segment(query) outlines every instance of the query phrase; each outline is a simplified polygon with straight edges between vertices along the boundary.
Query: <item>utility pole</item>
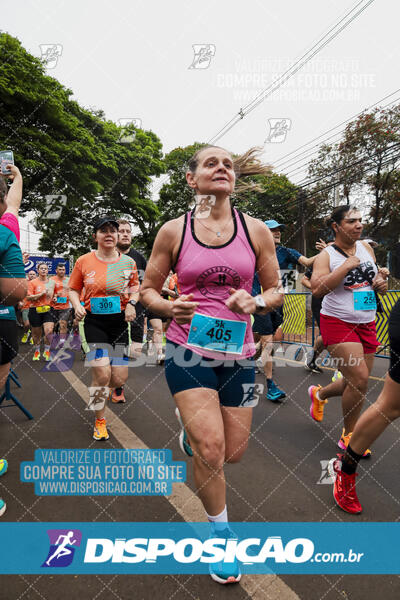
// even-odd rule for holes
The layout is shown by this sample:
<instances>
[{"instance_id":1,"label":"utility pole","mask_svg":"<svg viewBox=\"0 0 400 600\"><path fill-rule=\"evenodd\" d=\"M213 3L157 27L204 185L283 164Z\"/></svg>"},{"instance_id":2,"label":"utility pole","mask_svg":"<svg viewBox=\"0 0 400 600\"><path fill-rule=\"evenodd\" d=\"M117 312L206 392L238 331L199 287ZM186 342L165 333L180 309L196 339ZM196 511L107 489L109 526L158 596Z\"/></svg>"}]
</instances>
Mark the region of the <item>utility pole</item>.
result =
<instances>
[{"instance_id":1,"label":"utility pole","mask_svg":"<svg viewBox=\"0 0 400 600\"><path fill-rule=\"evenodd\" d=\"M306 195L304 190L300 189L297 194L298 212L298 228L299 236L298 234L299 244L298 251L304 256L306 256L306 246L305 223Z\"/></svg>"},{"instance_id":2,"label":"utility pole","mask_svg":"<svg viewBox=\"0 0 400 600\"><path fill-rule=\"evenodd\" d=\"M334 208L335 207L339 206L340 203L339 188L338 184L335 183L333 187L334 204ZM347 202L348 204L348 201Z\"/></svg>"}]
</instances>

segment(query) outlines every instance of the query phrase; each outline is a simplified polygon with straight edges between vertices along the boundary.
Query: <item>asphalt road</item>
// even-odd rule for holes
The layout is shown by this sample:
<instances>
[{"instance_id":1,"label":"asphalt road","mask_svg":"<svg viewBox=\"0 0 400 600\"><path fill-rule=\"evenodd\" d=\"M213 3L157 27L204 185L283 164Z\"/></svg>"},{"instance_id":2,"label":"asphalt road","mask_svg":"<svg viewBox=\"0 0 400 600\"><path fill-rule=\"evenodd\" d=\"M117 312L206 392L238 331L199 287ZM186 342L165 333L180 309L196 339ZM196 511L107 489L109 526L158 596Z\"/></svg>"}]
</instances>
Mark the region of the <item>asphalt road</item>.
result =
<instances>
[{"instance_id":1,"label":"asphalt road","mask_svg":"<svg viewBox=\"0 0 400 600\"><path fill-rule=\"evenodd\" d=\"M337 452L336 444L341 432L340 400L332 399L326 408L324 421L319 425L310 418L307 388L312 383L328 383L333 372L327 369L322 376L308 373L304 368L288 363L275 368L275 381L288 392L286 402L278 406L262 397L254 413L252 432L247 452L240 464L226 466L229 517L231 521L267 521L326 522L395 521L399 519L400 479L398 475L398 446L400 422L394 423L374 445L372 459L363 462L359 470L358 492L365 511L358 517L348 515L337 508L332 500L332 485L322 483L327 475L323 465ZM33 484L19 482L19 462L33 460L36 448L97 448L92 436L93 419L77 389L71 386L71 376L76 375L83 384L89 384L90 374L77 352L68 379L64 373L42 371L46 363L32 363L32 348L23 345L14 365L23 387L15 394L35 417L31 422L15 407L0 408L0 454L9 460L9 471L0 481L0 495L7 503L7 511L1 520L14 522L61 521L181 521L182 517L167 497L39 497L34 494ZM0 598L10 600L28 599L61 600L77 597L94 600L117 599L185 599L228 598L235 600L247 598L283 599L290 597L289 588L302 600L370 600L379 594L387 600L400 598L400 576L322 576L279 576L283 586L275 588L269 579L254 592L250 586L219 586L207 576L128 576L2 575L0 579ZM174 413L174 406L160 365L131 368L126 388L127 404L109 407L148 448L171 448L175 460L185 460L178 446L178 428ZM368 402L373 402L379 393L388 362L378 358L369 387ZM111 426L108 447L122 447ZM192 472L188 461L187 486L194 491ZM263 376L257 375L257 381L263 384Z\"/></svg>"}]
</instances>

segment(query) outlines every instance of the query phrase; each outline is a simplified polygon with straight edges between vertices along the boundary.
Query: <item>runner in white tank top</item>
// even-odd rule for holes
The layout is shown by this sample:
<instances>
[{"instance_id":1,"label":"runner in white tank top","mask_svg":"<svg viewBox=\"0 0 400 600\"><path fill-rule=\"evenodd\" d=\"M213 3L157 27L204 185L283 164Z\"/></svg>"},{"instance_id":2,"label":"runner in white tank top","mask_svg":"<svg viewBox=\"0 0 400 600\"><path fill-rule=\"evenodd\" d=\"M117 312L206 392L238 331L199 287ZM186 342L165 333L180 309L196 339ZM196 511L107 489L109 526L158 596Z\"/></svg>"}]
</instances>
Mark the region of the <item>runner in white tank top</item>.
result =
<instances>
[{"instance_id":1,"label":"runner in white tank top","mask_svg":"<svg viewBox=\"0 0 400 600\"><path fill-rule=\"evenodd\" d=\"M377 269L370 250L360 241L356 241L355 248L356 246L355 256L359 259L360 263L358 267L348 272L346 276L339 284L336 288L324 296L322 301L321 314L337 318L350 323L369 323L374 321L376 310L355 310L354 303L354 292L363 291L372 291L373 289L371 282L377 274ZM329 266L330 272L336 271L347 259L333 246L328 246L323 252L329 253ZM373 291L371 298L375 296Z\"/></svg>"},{"instance_id":2,"label":"runner in white tank top","mask_svg":"<svg viewBox=\"0 0 400 600\"><path fill-rule=\"evenodd\" d=\"M338 446L342 449L346 449L353 430L361 411L367 389L369 375L373 365L374 354L378 345L375 326L376 301L375 292L387 293L387 269L377 269L373 249L365 242L360 241L362 230L361 215L357 208L346 206L339 206L332 212L330 224L335 234L335 243L322 251L315 261L311 282L313 295L323 298L320 319L320 329L324 344L335 361L337 368L343 373L343 378L323 388L319 386L310 386L309 393L311 401L310 412L315 421L322 421L324 406L328 398L342 395L342 404L344 427ZM370 456L371 452L367 450L364 457Z\"/></svg>"}]
</instances>

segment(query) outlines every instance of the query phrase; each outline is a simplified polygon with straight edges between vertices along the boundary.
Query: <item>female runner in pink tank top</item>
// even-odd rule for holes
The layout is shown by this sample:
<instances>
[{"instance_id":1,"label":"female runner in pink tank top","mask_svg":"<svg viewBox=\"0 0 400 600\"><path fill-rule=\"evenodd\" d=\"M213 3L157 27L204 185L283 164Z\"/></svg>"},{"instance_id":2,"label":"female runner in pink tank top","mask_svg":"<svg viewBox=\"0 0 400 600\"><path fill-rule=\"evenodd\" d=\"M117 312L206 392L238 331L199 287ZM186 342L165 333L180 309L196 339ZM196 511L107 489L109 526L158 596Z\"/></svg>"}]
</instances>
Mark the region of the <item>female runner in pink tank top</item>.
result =
<instances>
[{"instance_id":1,"label":"female runner in pink tank top","mask_svg":"<svg viewBox=\"0 0 400 600\"><path fill-rule=\"evenodd\" d=\"M223 468L225 462L239 462L246 448L252 420L252 408L256 403L254 392L254 352L250 315L256 312L265 313L279 307L283 302L283 295L278 291L279 271L272 234L264 223L231 208L230 197L234 190L238 162L241 174L269 173L269 168L258 162L254 149L235 161L229 152L219 147L207 146L198 151L190 161L186 179L196 196L195 210L165 224L158 233L146 271L140 301L153 312L172 319L169 329L165 365L167 381L177 406L177 415L184 428L181 433L181 448L193 458L193 468L198 493L213 529L223 536L233 535L227 524L226 489ZM210 568L211 577L220 583L236 582L241 578L237 563L218 563ZM173 302L162 299L160 292L171 267L177 273L181 296ZM255 269L264 292L256 298L250 295Z\"/></svg>"}]
</instances>

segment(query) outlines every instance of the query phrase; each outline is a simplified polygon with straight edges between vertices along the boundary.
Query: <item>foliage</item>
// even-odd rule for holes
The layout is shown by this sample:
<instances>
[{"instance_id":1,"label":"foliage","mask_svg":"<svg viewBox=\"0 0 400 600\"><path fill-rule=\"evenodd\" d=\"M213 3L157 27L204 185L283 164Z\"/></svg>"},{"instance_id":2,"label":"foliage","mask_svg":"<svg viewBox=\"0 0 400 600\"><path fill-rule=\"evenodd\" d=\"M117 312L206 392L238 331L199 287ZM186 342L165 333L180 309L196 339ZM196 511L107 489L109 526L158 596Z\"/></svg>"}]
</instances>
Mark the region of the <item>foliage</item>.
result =
<instances>
[{"instance_id":1,"label":"foliage","mask_svg":"<svg viewBox=\"0 0 400 600\"><path fill-rule=\"evenodd\" d=\"M106 118L101 111L83 108L72 97L72 92L46 73L44 64L25 50L17 39L5 33L0 35L0 89L2 101L0 105L0 148L13 149L16 163L20 168L24 178L24 192L23 213L33 211L36 216L35 224L42 234L40 249L52 253L79 254L87 250L94 216L105 212L129 216L145 238L149 227L158 219L158 209L150 197L151 177L159 175L164 171L160 141L156 135L130 126L127 132L136 134L132 143L120 143L121 135L128 133ZM58 202L61 214L59 219L49 218L49 204ZM61 195L66 197L65 207L56 197Z\"/></svg>"}]
</instances>

